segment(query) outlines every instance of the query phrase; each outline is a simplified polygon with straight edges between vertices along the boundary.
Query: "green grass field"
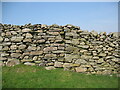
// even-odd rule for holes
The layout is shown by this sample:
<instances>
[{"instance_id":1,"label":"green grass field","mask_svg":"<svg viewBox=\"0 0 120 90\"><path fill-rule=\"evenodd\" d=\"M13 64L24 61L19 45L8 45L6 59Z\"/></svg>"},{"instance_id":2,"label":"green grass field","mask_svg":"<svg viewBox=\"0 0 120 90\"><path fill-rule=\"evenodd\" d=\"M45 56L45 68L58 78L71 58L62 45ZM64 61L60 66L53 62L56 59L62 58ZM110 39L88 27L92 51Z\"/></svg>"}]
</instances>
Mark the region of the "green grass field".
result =
<instances>
[{"instance_id":1,"label":"green grass field","mask_svg":"<svg viewBox=\"0 0 120 90\"><path fill-rule=\"evenodd\" d=\"M88 75L74 72L66 71L62 70L64 69L47 70L46 71L43 67L33 66L17 65L13 67L5 67L5 65L2 69L2 84L3 88L118 88L118 77L114 76L96 75Z\"/></svg>"}]
</instances>

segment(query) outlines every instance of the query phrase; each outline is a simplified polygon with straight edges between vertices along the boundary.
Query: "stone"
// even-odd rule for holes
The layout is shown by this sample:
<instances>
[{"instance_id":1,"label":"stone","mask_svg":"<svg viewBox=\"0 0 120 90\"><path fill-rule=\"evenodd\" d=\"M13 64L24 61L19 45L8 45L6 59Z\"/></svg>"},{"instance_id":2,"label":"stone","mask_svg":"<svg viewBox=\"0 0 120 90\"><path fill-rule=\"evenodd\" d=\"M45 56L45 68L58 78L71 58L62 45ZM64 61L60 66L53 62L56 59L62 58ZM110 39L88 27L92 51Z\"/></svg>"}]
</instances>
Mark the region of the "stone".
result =
<instances>
[{"instance_id":1,"label":"stone","mask_svg":"<svg viewBox=\"0 0 120 90\"><path fill-rule=\"evenodd\" d=\"M28 28L24 28L26 29L22 29L22 32L30 32L32 30Z\"/></svg>"},{"instance_id":2,"label":"stone","mask_svg":"<svg viewBox=\"0 0 120 90\"><path fill-rule=\"evenodd\" d=\"M96 36L99 34L93 30L94 31L89 32L93 35Z\"/></svg>"},{"instance_id":3,"label":"stone","mask_svg":"<svg viewBox=\"0 0 120 90\"><path fill-rule=\"evenodd\" d=\"M59 32L47 32L48 34L53 35L59 35Z\"/></svg>"},{"instance_id":4,"label":"stone","mask_svg":"<svg viewBox=\"0 0 120 90\"><path fill-rule=\"evenodd\" d=\"M45 54L44 58L48 59L51 58L56 58L56 54Z\"/></svg>"},{"instance_id":5,"label":"stone","mask_svg":"<svg viewBox=\"0 0 120 90\"><path fill-rule=\"evenodd\" d=\"M85 68L79 67L77 67L75 68L76 72L81 72L79 73L85 72L88 70Z\"/></svg>"},{"instance_id":6,"label":"stone","mask_svg":"<svg viewBox=\"0 0 120 90\"><path fill-rule=\"evenodd\" d=\"M18 36L20 37L13 36L11 39L12 42L21 42L22 41L24 37L22 36Z\"/></svg>"},{"instance_id":7,"label":"stone","mask_svg":"<svg viewBox=\"0 0 120 90\"><path fill-rule=\"evenodd\" d=\"M7 38L5 38L4 41L7 42L10 40Z\"/></svg>"},{"instance_id":8,"label":"stone","mask_svg":"<svg viewBox=\"0 0 120 90\"><path fill-rule=\"evenodd\" d=\"M6 66L14 66L20 64L20 61L18 60L9 60L8 62L7 60Z\"/></svg>"},{"instance_id":9,"label":"stone","mask_svg":"<svg viewBox=\"0 0 120 90\"><path fill-rule=\"evenodd\" d=\"M28 33L26 33L26 38L32 38L33 37L32 34Z\"/></svg>"},{"instance_id":10,"label":"stone","mask_svg":"<svg viewBox=\"0 0 120 90\"><path fill-rule=\"evenodd\" d=\"M43 39L39 40L37 40L37 43L45 43L45 40Z\"/></svg>"},{"instance_id":11,"label":"stone","mask_svg":"<svg viewBox=\"0 0 120 90\"><path fill-rule=\"evenodd\" d=\"M94 56L93 59L98 60L99 58L100 57Z\"/></svg>"},{"instance_id":12,"label":"stone","mask_svg":"<svg viewBox=\"0 0 120 90\"><path fill-rule=\"evenodd\" d=\"M79 44L79 39L72 39L72 44L77 45Z\"/></svg>"},{"instance_id":13,"label":"stone","mask_svg":"<svg viewBox=\"0 0 120 90\"><path fill-rule=\"evenodd\" d=\"M102 57L101 59L97 60L97 63L103 63L104 61Z\"/></svg>"},{"instance_id":14,"label":"stone","mask_svg":"<svg viewBox=\"0 0 120 90\"><path fill-rule=\"evenodd\" d=\"M22 55L19 53L11 53L11 57L18 58Z\"/></svg>"},{"instance_id":15,"label":"stone","mask_svg":"<svg viewBox=\"0 0 120 90\"><path fill-rule=\"evenodd\" d=\"M0 55L0 61L3 61L8 59L5 57L1 57Z\"/></svg>"},{"instance_id":16,"label":"stone","mask_svg":"<svg viewBox=\"0 0 120 90\"><path fill-rule=\"evenodd\" d=\"M1 53L1 57L9 56L9 53L3 53L5 52Z\"/></svg>"},{"instance_id":17,"label":"stone","mask_svg":"<svg viewBox=\"0 0 120 90\"><path fill-rule=\"evenodd\" d=\"M8 46L11 45L11 42L6 42L1 44L4 46Z\"/></svg>"},{"instance_id":18,"label":"stone","mask_svg":"<svg viewBox=\"0 0 120 90\"><path fill-rule=\"evenodd\" d=\"M35 62L38 58L38 56L34 56L33 59Z\"/></svg>"},{"instance_id":19,"label":"stone","mask_svg":"<svg viewBox=\"0 0 120 90\"><path fill-rule=\"evenodd\" d=\"M113 37L119 37L120 35L120 33L118 32L114 32L113 35Z\"/></svg>"},{"instance_id":20,"label":"stone","mask_svg":"<svg viewBox=\"0 0 120 90\"><path fill-rule=\"evenodd\" d=\"M21 62L32 62L34 60L30 59L22 59Z\"/></svg>"},{"instance_id":21,"label":"stone","mask_svg":"<svg viewBox=\"0 0 120 90\"><path fill-rule=\"evenodd\" d=\"M91 56L85 55L81 55L81 59L91 59L93 57Z\"/></svg>"},{"instance_id":22,"label":"stone","mask_svg":"<svg viewBox=\"0 0 120 90\"><path fill-rule=\"evenodd\" d=\"M24 56L24 59L28 59L30 57L28 56Z\"/></svg>"},{"instance_id":23,"label":"stone","mask_svg":"<svg viewBox=\"0 0 120 90\"><path fill-rule=\"evenodd\" d=\"M70 62L72 62L73 59L77 59L81 57L78 55L66 54L65 55L65 61Z\"/></svg>"},{"instance_id":24,"label":"stone","mask_svg":"<svg viewBox=\"0 0 120 90\"><path fill-rule=\"evenodd\" d=\"M3 39L0 35L0 42L4 41L3 40Z\"/></svg>"},{"instance_id":25,"label":"stone","mask_svg":"<svg viewBox=\"0 0 120 90\"><path fill-rule=\"evenodd\" d=\"M57 50L57 47L47 47L42 50L45 52L45 53L50 51Z\"/></svg>"},{"instance_id":26,"label":"stone","mask_svg":"<svg viewBox=\"0 0 120 90\"><path fill-rule=\"evenodd\" d=\"M33 61L38 64L42 62L43 61Z\"/></svg>"},{"instance_id":27,"label":"stone","mask_svg":"<svg viewBox=\"0 0 120 90\"><path fill-rule=\"evenodd\" d=\"M16 50L17 49L17 45L11 45L10 48L12 50Z\"/></svg>"},{"instance_id":28,"label":"stone","mask_svg":"<svg viewBox=\"0 0 120 90\"><path fill-rule=\"evenodd\" d=\"M6 32L6 36L11 36L11 32Z\"/></svg>"},{"instance_id":29,"label":"stone","mask_svg":"<svg viewBox=\"0 0 120 90\"><path fill-rule=\"evenodd\" d=\"M64 63L63 65L64 69L66 67L71 67L71 63Z\"/></svg>"},{"instance_id":30,"label":"stone","mask_svg":"<svg viewBox=\"0 0 120 90\"><path fill-rule=\"evenodd\" d=\"M70 40L65 40L65 43L68 44L72 43L72 41Z\"/></svg>"},{"instance_id":31,"label":"stone","mask_svg":"<svg viewBox=\"0 0 120 90\"><path fill-rule=\"evenodd\" d=\"M28 46L28 48L26 48L30 51L38 49L34 46Z\"/></svg>"},{"instance_id":32,"label":"stone","mask_svg":"<svg viewBox=\"0 0 120 90\"><path fill-rule=\"evenodd\" d=\"M53 66L49 66L44 68L47 70L50 70L57 69Z\"/></svg>"},{"instance_id":33,"label":"stone","mask_svg":"<svg viewBox=\"0 0 120 90\"><path fill-rule=\"evenodd\" d=\"M90 43L95 44L100 44L100 45L104 43L100 41L93 41Z\"/></svg>"},{"instance_id":34,"label":"stone","mask_svg":"<svg viewBox=\"0 0 120 90\"><path fill-rule=\"evenodd\" d=\"M26 47L26 45L19 45L19 47L17 48L21 49L25 49Z\"/></svg>"},{"instance_id":35,"label":"stone","mask_svg":"<svg viewBox=\"0 0 120 90\"><path fill-rule=\"evenodd\" d=\"M76 33L71 32L67 32L66 31L65 36L76 36L74 37L80 36Z\"/></svg>"},{"instance_id":36,"label":"stone","mask_svg":"<svg viewBox=\"0 0 120 90\"><path fill-rule=\"evenodd\" d=\"M105 57L107 55L105 53L101 53L97 56L101 56Z\"/></svg>"},{"instance_id":37,"label":"stone","mask_svg":"<svg viewBox=\"0 0 120 90\"><path fill-rule=\"evenodd\" d=\"M106 59L110 59L114 58L114 56L106 56Z\"/></svg>"},{"instance_id":38,"label":"stone","mask_svg":"<svg viewBox=\"0 0 120 90\"><path fill-rule=\"evenodd\" d=\"M30 39L24 39L23 42L32 42L32 40Z\"/></svg>"},{"instance_id":39,"label":"stone","mask_svg":"<svg viewBox=\"0 0 120 90\"><path fill-rule=\"evenodd\" d=\"M32 55L39 55L43 54L43 51L33 51L28 54Z\"/></svg>"},{"instance_id":40,"label":"stone","mask_svg":"<svg viewBox=\"0 0 120 90\"><path fill-rule=\"evenodd\" d=\"M88 62L83 59L78 59L74 62L77 64L86 64Z\"/></svg>"},{"instance_id":41,"label":"stone","mask_svg":"<svg viewBox=\"0 0 120 90\"><path fill-rule=\"evenodd\" d=\"M48 63L47 62L47 66L54 66L54 63L52 62Z\"/></svg>"},{"instance_id":42,"label":"stone","mask_svg":"<svg viewBox=\"0 0 120 90\"><path fill-rule=\"evenodd\" d=\"M80 64L71 64L71 67L76 67L80 66Z\"/></svg>"},{"instance_id":43,"label":"stone","mask_svg":"<svg viewBox=\"0 0 120 90\"><path fill-rule=\"evenodd\" d=\"M90 47L87 45L79 45L77 46L84 49L88 49Z\"/></svg>"},{"instance_id":44,"label":"stone","mask_svg":"<svg viewBox=\"0 0 120 90\"><path fill-rule=\"evenodd\" d=\"M11 31L12 36L13 35L17 35L17 32L13 31Z\"/></svg>"},{"instance_id":45,"label":"stone","mask_svg":"<svg viewBox=\"0 0 120 90\"><path fill-rule=\"evenodd\" d=\"M63 67L63 63L62 62L58 62L56 61L54 65L54 67Z\"/></svg>"},{"instance_id":46,"label":"stone","mask_svg":"<svg viewBox=\"0 0 120 90\"><path fill-rule=\"evenodd\" d=\"M66 51L58 50L56 51L52 51L52 52L57 54L58 53L64 53Z\"/></svg>"},{"instance_id":47,"label":"stone","mask_svg":"<svg viewBox=\"0 0 120 90\"><path fill-rule=\"evenodd\" d=\"M10 50L9 49L9 47L7 46L3 46L5 47L1 49L4 51Z\"/></svg>"},{"instance_id":48,"label":"stone","mask_svg":"<svg viewBox=\"0 0 120 90\"><path fill-rule=\"evenodd\" d=\"M48 26L44 24L43 25L42 23L41 28L46 28Z\"/></svg>"},{"instance_id":49,"label":"stone","mask_svg":"<svg viewBox=\"0 0 120 90\"><path fill-rule=\"evenodd\" d=\"M27 62L25 62L24 65L28 65L33 66L35 65L35 63Z\"/></svg>"}]
</instances>

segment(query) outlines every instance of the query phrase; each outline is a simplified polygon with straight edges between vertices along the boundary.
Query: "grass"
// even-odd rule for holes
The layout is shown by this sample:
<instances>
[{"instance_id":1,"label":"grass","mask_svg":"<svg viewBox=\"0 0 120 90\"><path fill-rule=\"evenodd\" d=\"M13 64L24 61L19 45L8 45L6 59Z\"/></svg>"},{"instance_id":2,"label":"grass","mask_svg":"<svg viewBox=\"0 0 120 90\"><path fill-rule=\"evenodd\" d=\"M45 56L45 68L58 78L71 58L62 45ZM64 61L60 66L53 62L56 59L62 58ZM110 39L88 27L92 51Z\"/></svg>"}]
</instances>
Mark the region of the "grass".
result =
<instances>
[{"instance_id":1,"label":"grass","mask_svg":"<svg viewBox=\"0 0 120 90\"><path fill-rule=\"evenodd\" d=\"M114 76L96 75L89 75L73 72L67 71L63 71L63 69L47 70L46 71L43 67L33 66L17 65L13 67L5 67L5 65L2 69L2 84L3 88L118 88L118 77Z\"/></svg>"}]
</instances>

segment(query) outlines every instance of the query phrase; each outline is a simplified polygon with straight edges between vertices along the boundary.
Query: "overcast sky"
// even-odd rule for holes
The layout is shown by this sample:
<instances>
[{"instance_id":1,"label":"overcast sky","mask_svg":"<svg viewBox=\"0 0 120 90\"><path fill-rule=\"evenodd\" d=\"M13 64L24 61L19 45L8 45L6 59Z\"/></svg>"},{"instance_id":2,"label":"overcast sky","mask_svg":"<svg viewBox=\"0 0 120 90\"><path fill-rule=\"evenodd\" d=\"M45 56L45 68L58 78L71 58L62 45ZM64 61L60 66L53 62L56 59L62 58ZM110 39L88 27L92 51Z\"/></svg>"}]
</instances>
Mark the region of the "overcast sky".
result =
<instances>
[{"instance_id":1,"label":"overcast sky","mask_svg":"<svg viewBox=\"0 0 120 90\"><path fill-rule=\"evenodd\" d=\"M3 23L7 24L11 24L22 25L29 23L36 24L45 24L49 25L54 24L62 25L71 24L78 26L80 26L82 30L87 30L89 31L94 30L99 32L104 31L109 33L110 32L117 32L118 30L118 3L116 2L2 2L2 19Z\"/></svg>"}]
</instances>

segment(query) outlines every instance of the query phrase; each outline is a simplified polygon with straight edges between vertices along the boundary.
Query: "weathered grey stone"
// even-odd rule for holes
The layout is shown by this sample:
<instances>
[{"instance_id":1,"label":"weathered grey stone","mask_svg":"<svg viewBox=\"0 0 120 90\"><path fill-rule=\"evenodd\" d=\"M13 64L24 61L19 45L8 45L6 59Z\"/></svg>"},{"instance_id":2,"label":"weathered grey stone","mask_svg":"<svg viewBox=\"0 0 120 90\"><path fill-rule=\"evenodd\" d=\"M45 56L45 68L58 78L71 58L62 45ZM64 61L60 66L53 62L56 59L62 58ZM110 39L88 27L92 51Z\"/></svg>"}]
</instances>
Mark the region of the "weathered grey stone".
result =
<instances>
[{"instance_id":1,"label":"weathered grey stone","mask_svg":"<svg viewBox=\"0 0 120 90\"><path fill-rule=\"evenodd\" d=\"M11 50L13 50L17 49L17 45L12 45L10 46Z\"/></svg>"},{"instance_id":2,"label":"weathered grey stone","mask_svg":"<svg viewBox=\"0 0 120 90\"><path fill-rule=\"evenodd\" d=\"M71 63L64 63L63 65L64 69L66 67L71 67Z\"/></svg>"},{"instance_id":3,"label":"weathered grey stone","mask_svg":"<svg viewBox=\"0 0 120 90\"><path fill-rule=\"evenodd\" d=\"M9 60L8 62L7 60L6 66L14 66L20 64L20 61L18 60Z\"/></svg>"},{"instance_id":4,"label":"weathered grey stone","mask_svg":"<svg viewBox=\"0 0 120 90\"><path fill-rule=\"evenodd\" d=\"M36 50L36 47L34 46L29 46L27 49L31 51L34 50Z\"/></svg>"},{"instance_id":5,"label":"weathered grey stone","mask_svg":"<svg viewBox=\"0 0 120 90\"><path fill-rule=\"evenodd\" d=\"M41 28L46 28L48 26L44 24L43 25L42 23Z\"/></svg>"},{"instance_id":6,"label":"weathered grey stone","mask_svg":"<svg viewBox=\"0 0 120 90\"><path fill-rule=\"evenodd\" d=\"M17 35L17 32L13 31L11 31L12 36L13 35Z\"/></svg>"},{"instance_id":7,"label":"weathered grey stone","mask_svg":"<svg viewBox=\"0 0 120 90\"><path fill-rule=\"evenodd\" d=\"M7 38L5 38L4 41L7 42L10 40Z\"/></svg>"},{"instance_id":8,"label":"weathered grey stone","mask_svg":"<svg viewBox=\"0 0 120 90\"><path fill-rule=\"evenodd\" d=\"M26 29L22 29L22 32L30 32L32 30L28 28L24 28Z\"/></svg>"},{"instance_id":9,"label":"weathered grey stone","mask_svg":"<svg viewBox=\"0 0 120 90\"><path fill-rule=\"evenodd\" d=\"M74 62L77 64L86 64L88 62L83 59L78 59Z\"/></svg>"},{"instance_id":10,"label":"weathered grey stone","mask_svg":"<svg viewBox=\"0 0 120 90\"><path fill-rule=\"evenodd\" d=\"M97 36L99 34L93 30L94 31L89 32L95 36Z\"/></svg>"},{"instance_id":11,"label":"weathered grey stone","mask_svg":"<svg viewBox=\"0 0 120 90\"><path fill-rule=\"evenodd\" d=\"M17 48L21 49L25 49L26 47L26 45L19 45L19 47Z\"/></svg>"},{"instance_id":12,"label":"weathered grey stone","mask_svg":"<svg viewBox=\"0 0 120 90\"><path fill-rule=\"evenodd\" d=\"M5 57L0 57L0 61L3 61L8 59Z\"/></svg>"},{"instance_id":13,"label":"weathered grey stone","mask_svg":"<svg viewBox=\"0 0 120 90\"><path fill-rule=\"evenodd\" d=\"M63 63L62 62L58 62L56 61L54 65L54 67L63 67Z\"/></svg>"},{"instance_id":14,"label":"weathered grey stone","mask_svg":"<svg viewBox=\"0 0 120 90\"><path fill-rule=\"evenodd\" d=\"M19 53L11 53L11 57L15 57L16 58L20 57L21 54Z\"/></svg>"},{"instance_id":15,"label":"weathered grey stone","mask_svg":"<svg viewBox=\"0 0 120 90\"><path fill-rule=\"evenodd\" d=\"M35 60L29 59L22 59L21 62L31 62Z\"/></svg>"},{"instance_id":16,"label":"weathered grey stone","mask_svg":"<svg viewBox=\"0 0 120 90\"><path fill-rule=\"evenodd\" d=\"M77 67L81 65L79 64L74 63L76 64L71 64L71 67Z\"/></svg>"},{"instance_id":17,"label":"weathered grey stone","mask_svg":"<svg viewBox=\"0 0 120 90\"><path fill-rule=\"evenodd\" d=\"M32 38L33 37L30 33L26 33L26 38Z\"/></svg>"},{"instance_id":18,"label":"weathered grey stone","mask_svg":"<svg viewBox=\"0 0 120 90\"><path fill-rule=\"evenodd\" d=\"M70 62L72 62L73 59L77 59L81 57L78 55L65 54L65 61Z\"/></svg>"},{"instance_id":19,"label":"weathered grey stone","mask_svg":"<svg viewBox=\"0 0 120 90\"><path fill-rule=\"evenodd\" d=\"M101 59L97 60L97 63L103 63L104 61L102 57Z\"/></svg>"},{"instance_id":20,"label":"weathered grey stone","mask_svg":"<svg viewBox=\"0 0 120 90\"><path fill-rule=\"evenodd\" d=\"M98 60L99 58L100 57L94 56L93 59Z\"/></svg>"},{"instance_id":21,"label":"weathered grey stone","mask_svg":"<svg viewBox=\"0 0 120 90\"><path fill-rule=\"evenodd\" d=\"M57 69L53 66L49 66L44 68L47 70L50 70Z\"/></svg>"},{"instance_id":22,"label":"weathered grey stone","mask_svg":"<svg viewBox=\"0 0 120 90\"><path fill-rule=\"evenodd\" d=\"M39 55L43 54L43 51L33 51L28 54L32 55Z\"/></svg>"},{"instance_id":23,"label":"weathered grey stone","mask_svg":"<svg viewBox=\"0 0 120 90\"><path fill-rule=\"evenodd\" d=\"M56 58L56 54L45 54L44 58L48 59L51 58Z\"/></svg>"},{"instance_id":24,"label":"weathered grey stone","mask_svg":"<svg viewBox=\"0 0 120 90\"><path fill-rule=\"evenodd\" d=\"M1 53L1 57L8 56L9 56L9 53L3 53L5 52Z\"/></svg>"},{"instance_id":25,"label":"weathered grey stone","mask_svg":"<svg viewBox=\"0 0 120 90\"><path fill-rule=\"evenodd\" d=\"M79 45L77 46L84 49L88 49L90 47L87 45Z\"/></svg>"},{"instance_id":26,"label":"weathered grey stone","mask_svg":"<svg viewBox=\"0 0 120 90\"><path fill-rule=\"evenodd\" d=\"M54 63L52 62L45 64L48 66L54 66Z\"/></svg>"},{"instance_id":27,"label":"weathered grey stone","mask_svg":"<svg viewBox=\"0 0 120 90\"><path fill-rule=\"evenodd\" d=\"M30 39L24 39L23 42L32 42L32 40Z\"/></svg>"},{"instance_id":28,"label":"weathered grey stone","mask_svg":"<svg viewBox=\"0 0 120 90\"><path fill-rule=\"evenodd\" d=\"M52 52L57 54L58 53L64 53L66 51L58 50L56 51L52 51Z\"/></svg>"},{"instance_id":29,"label":"weathered grey stone","mask_svg":"<svg viewBox=\"0 0 120 90\"><path fill-rule=\"evenodd\" d=\"M36 57L35 55L33 58L34 61L38 59L37 55Z\"/></svg>"},{"instance_id":30,"label":"weathered grey stone","mask_svg":"<svg viewBox=\"0 0 120 90\"><path fill-rule=\"evenodd\" d=\"M105 53L101 53L97 56L101 56L105 57L107 55Z\"/></svg>"},{"instance_id":31,"label":"weathered grey stone","mask_svg":"<svg viewBox=\"0 0 120 90\"><path fill-rule=\"evenodd\" d=\"M117 37L120 36L120 33L118 32L114 32L113 35L113 37Z\"/></svg>"},{"instance_id":32,"label":"weathered grey stone","mask_svg":"<svg viewBox=\"0 0 120 90\"><path fill-rule=\"evenodd\" d=\"M6 35L7 36L11 36L11 32L6 32L5 36Z\"/></svg>"},{"instance_id":33,"label":"weathered grey stone","mask_svg":"<svg viewBox=\"0 0 120 90\"><path fill-rule=\"evenodd\" d=\"M47 47L43 49L44 52L53 51L53 50L57 50L57 47Z\"/></svg>"},{"instance_id":34,"label":"weathered grey stone","mask_svg":"<svg viewBox=\"0 0 120 90\"><path fill-rule=\"evenodd\" d=\"M59 35L59 32L47 32L48 34L53 35Z\"/></svg>"},{"instance_id":35,"label":"weathered grey stone","mask_svg":"<svg viewBox=\"0 0 120 90\"><path fill-rule=\"evenodd\" d=\"M11 38L12 43L13 42L21 42L23 39L23 37L21 36L18 37L14 36Z\"/></svg>"},{"instance_id":36,"label":"weathered grey stone","mask_svg":"<svg viewBox=\"0 0 120 90\"><path fill-rule=\"evenodd\" d=\"M36 63L26 62L23 64L27 65L34 66L35 64Z\"/></svg>"},{"instance_id":37,"label":"weathered grey stone","mask_svg":"<svg viewBox=\"0 0 120 90\"><path fill-rule=\"evenodd\" d=\"M72 44L77 45L79 44L79 39L72 39Z\"/></svg>"},{"instance_id":38,"label":"weathered grey stone","mask_svg":"<svg viewBox=\"0 0 120 90\"><path fill-rule=\"evenodd\" d=\"M67 43L72 43L72 41L70 40L65 40L65 43L69 44Z\"/></svg>"},{"instance_id":39,"label":"weathered grey stone","mask_svg":"<svg viewBox=\"0 0 120 90\"><path fill-rule=\"evenodd\" d=\"M88 70L86 68L78 67L74 68L76 69L76 72L86 72Z\"/></svg>"},{"instance_id":40,"label":"weathered grey stone","mask_svg":"<svg viewBox=\"0 0 120 90\"><path fill-rule=\"evenodd\" d=\"M9 49L9 47L7 46L3 46L5 47L1 49L4 51L10 50Z\"/></svg>"},{"instance_id":41,"label":"weathered grey stone","mask_svg":"<svg viewBox=\"0 0 120 90\"><path fill-rule=\"evenodd\" d=\"M81 55L81 59L91 59L93 57L91 56L85 55Z\"/></svg>"},{"instance_id":42,"label":"weathered grey stone","mask_svg":"<svg viewBox=\"0 0 120 90\"><path fill-rule=\"evenodd\" d=\"M37 43L45 43L45 40L43 39L39 40L37 40Z\"/></svg>"},{"instance_id":43,"label":"weathered grey stone","mask_svg":"<svg viewBox=\"0 0 120 90\"><path fill-rule=\"evenodd\" d=\"M0 42L4 41L3 40L2 36L1 38L0 36Z\"/></svg>"}]
</instances>

